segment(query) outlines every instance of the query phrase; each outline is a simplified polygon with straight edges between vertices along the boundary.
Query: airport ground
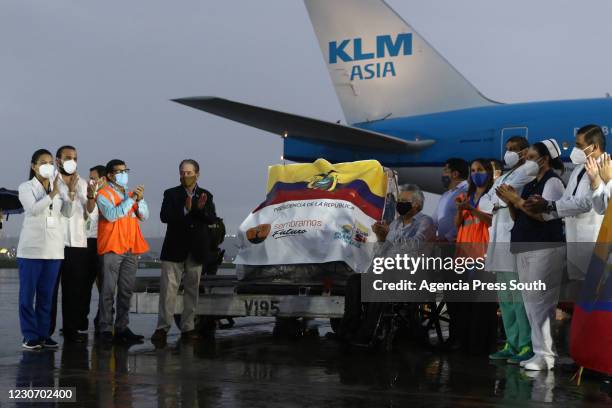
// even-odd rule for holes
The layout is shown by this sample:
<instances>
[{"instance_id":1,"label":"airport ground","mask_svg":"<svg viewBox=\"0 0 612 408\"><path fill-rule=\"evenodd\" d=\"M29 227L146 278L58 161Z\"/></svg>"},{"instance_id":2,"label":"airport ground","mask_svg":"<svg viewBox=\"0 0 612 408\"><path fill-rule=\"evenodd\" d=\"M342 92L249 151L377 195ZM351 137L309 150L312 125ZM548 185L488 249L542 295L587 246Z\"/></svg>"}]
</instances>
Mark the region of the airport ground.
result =
<instances>
[{"instance_id":1,"label":"airport ground","mask_svg":"<svg viewBox=\"0 0 612 408\"><path fill-rule=\"evenodd\" d=\"M23 382L44 386L76 387L77 403L68 405L83 407L310 407L388 407L419 406L442 407L481 406L585 406L611 406L612 398L600 381L587 376L579 387L570 380L571 374L558 369L548 372L525 372L514 366L490 363L487 358L437 352L406 344L392 353L347 349L324 336L331 330L327 321L319 320L319 337L290 339L273 337L274 320L270 318L241 318L230 330L218 330L215 339L184 343L175 328L170 334L168 344L162 348L156 348L149 342L131 347L98 345L91 332L88 344L64 345L60 336L56 335L61 347L56 351L27 352L22 350L17 311L18 297L18 271L5 269L0 272L0 407L13 406L14 402L8 400L8 390ZM150 336L155 328L156 316L131 314L131 326L135 332Z\"/></svg>"}]
</instances>

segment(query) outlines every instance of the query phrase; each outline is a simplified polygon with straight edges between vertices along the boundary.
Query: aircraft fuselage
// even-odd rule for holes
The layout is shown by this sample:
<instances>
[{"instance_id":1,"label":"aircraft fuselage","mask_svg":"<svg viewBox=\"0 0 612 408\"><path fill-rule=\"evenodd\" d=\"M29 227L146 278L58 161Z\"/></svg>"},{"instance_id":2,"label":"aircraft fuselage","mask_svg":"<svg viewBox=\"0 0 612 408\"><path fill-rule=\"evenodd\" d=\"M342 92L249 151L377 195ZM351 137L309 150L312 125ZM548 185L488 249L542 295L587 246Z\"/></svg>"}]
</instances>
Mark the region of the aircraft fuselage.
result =
<instances>
[{"instance_id":1,"label":"aircraft fuselage","mask_svg":"<svg viewBox=\"0 0 612 408\"><path fill-rule=\"evenodd\" d=\"M409 140L434 139L435 143L418 151L404 151L390 152L368 151L340 145L322 144L299 139L285 138L284 155L286 159L298 161L311 161L321 156L333 162L341 162L375 158L387 167L398 168L402 182L416 182L427 191L439 192L439 169L449 157L459 157L469 161L478 158L502 158L505 150L505 143L511 136L526 136L531 143L554 137L562 148L562 159L567 162L573 145L577 129L589 123L601 125L608 142L612 126L612 98L523 103L517 104L503 104L409 117L395 118L353 125L362 128Z\"/></svg>"}]
</instances>

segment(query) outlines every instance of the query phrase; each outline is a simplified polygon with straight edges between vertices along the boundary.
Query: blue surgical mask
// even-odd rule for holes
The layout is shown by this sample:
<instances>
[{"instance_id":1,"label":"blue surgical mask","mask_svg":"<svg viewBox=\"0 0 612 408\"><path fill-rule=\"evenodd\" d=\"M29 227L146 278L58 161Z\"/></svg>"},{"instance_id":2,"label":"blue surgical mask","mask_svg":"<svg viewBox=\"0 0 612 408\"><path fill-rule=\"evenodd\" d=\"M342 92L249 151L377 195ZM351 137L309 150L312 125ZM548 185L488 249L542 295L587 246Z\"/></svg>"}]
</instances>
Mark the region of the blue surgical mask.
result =
<instances>
[{"instance_id":1,"label":"blue surgical mask","mask_svg":"<svg viewBox=\"0 0 612 408\"><path fill-rule=\"evenodd\" d=\"M128 174L126 173L119 173L115 175L115 182L122 187L126 188L128 185Z\"/></svg>"},{"instance_id":2,"label":"blue surgical mask","mask_svg":"<svg viewBox=\"0 0 612 408\"><path fill-rule=\"evenodd\" d=\"M488 174L486 173L481 173L477 172L471 174L471 178L473 183L478 187L483 187L486 183L488 179Z\"/></svg>"}]
</instances>

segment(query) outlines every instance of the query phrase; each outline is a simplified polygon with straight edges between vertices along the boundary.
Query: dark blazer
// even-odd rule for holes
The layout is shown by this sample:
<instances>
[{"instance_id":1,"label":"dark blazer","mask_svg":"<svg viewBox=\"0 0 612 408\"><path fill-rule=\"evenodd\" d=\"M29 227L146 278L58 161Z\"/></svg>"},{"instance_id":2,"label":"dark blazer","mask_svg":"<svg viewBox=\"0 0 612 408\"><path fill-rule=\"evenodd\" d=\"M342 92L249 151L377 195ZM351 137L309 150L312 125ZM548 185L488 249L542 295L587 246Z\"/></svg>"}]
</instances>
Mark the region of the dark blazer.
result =
<instances>
[{"instance_id":1,"label":"dark blazer","mask_svg":"<svg viewBox=\"0 0 612 408\"><path fill-rule=\"evenodd\" d=\"M165 191L160 214L161 221L168 225L160 257L161 261L184 262L190 253L197 263L209 263L212 256L210 248L211 244L208 226L217 220L212 193L197 186L195 195L193 198L191 211L186 214L185 202L187 197L187 193L184 187L180 185ZM203 210L197 209L197 202L202 193L206 193L208 198Z\"/></svg>"}]
</instances>

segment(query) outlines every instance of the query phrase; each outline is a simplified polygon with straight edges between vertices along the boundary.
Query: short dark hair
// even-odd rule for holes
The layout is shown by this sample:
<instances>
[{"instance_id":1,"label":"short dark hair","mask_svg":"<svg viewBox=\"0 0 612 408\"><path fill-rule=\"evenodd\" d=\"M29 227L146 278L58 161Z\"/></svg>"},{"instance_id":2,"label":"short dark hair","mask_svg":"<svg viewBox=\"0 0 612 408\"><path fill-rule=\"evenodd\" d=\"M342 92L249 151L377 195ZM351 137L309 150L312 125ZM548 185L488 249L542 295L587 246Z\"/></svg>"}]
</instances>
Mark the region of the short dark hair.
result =
<instances>
[{"instance_id":1,"label":"short dark hair","mask_svg":"<svg viewBox=\"0 0 612 408\"><path fill-rule=\"evenodd\" d=\"M452 171L457 171L462 179L467 179L469 176L469 165L465 159L459 158L450 158L446 160L445 165Z\"/></svg>"},{"instance_id":2,"label":"short dark hair","mask_svg":"<svg viewBox=\"0 0 612 408\"><path fill-rule=\"evenodd\" d=\"M598 145L601 151L605 151L606 145L606 140L601 127L593 124L589 124L580 128L577 132L577 135L581 134L584 136L585 142L591 145Z\"/></svg>"},{"instance_id":3,"label":"short dark hair","mask_svg":"<svg viewBox=\"0 0 612 408\"><path fill-rule=\"evenodd\" d=\"M51 152L46 149L39 149L33 153L31 160L31 164L34 165L37 163L40 157L41 156L46 154L47 155L52 156ZM29 175L29 179L31 179L35 176L35 172L34 171L30 165Z\"/></svg>"},{"instance_id":4,"label":"short dark hair","mask_svg":"<svg viewBox=\"0 0 612 408\"><path fill-rule=\"evenodd\" d=\"M107 170L105 166L103 165L97 165L91 168L90 167L90 172L95 171L96 171L99 177L105 177L107 174Z\"/></svg>"},{"instance_id":5,"label":"short dark hair","mask_svg":"<svg viewBox=\"0 0 612 408\"><path fill-rule=\"evenodd\" d=\"M529 142L526 137L522 136L513 136L509 138L508 138L506 142L506 144L510 142L518 144L519 149L522 150L527 149L529 146Z\"/></svg>"},{"instance_id":6,"label":"short dark hair","mask_svg":"<svg viewBox=\"0 0 612 408\"><path fill-rule=\"evenodd\" d=\"M76 148L74 146L68 145L62 145L56 152L56 158L61 158L61 156L64 150L75 150L76 152Z\"/></svg>"},{"instance_id":7,"label":"short dark hair","mask_svg":"<svg viewBox=\"0 0 612 408\"><path fill-rule=\"evenodd\" d=\"M106 173L107 175L114 172L114 167L117 166L121 165L125 165L125 162L119 159L113 159L109 161L106 166Z\"/></svg>"},{"instance_id":8,"label":"short dark hair","mask_svg":"<svg viewBox=\"0 0 612 408\"><path fill-rule=\"evenodd\" d=\"M179 165L179 171L183 165L186 164L190 164L194 166L196 173L199 173L200 168L198 163L196 160L192 159L185 159L181 161Z\"/></svg>"}]
</instances>

